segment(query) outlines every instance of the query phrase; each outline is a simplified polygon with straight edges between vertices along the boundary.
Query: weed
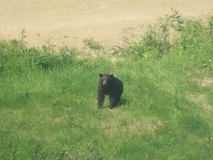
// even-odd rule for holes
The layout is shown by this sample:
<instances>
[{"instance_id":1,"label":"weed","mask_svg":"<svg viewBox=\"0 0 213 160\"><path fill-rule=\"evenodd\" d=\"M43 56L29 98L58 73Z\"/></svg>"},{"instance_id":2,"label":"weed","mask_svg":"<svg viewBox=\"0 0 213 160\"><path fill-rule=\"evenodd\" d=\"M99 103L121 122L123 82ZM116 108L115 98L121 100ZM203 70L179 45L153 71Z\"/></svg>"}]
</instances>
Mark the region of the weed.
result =
<instances>
[{"instance_id":1,"label":"weed","mask_svg":"<svg viewBox=\"0 0 213 160\"><path fill-rule=\"evenodd\" d=\"M93 37L89 37L91 38L88 38L83 41L85 45L89 47L91 49L95 50L99 50L103 49L103 46L99 44L101 43L96 42Z\"/></svg>"}]
</instances>

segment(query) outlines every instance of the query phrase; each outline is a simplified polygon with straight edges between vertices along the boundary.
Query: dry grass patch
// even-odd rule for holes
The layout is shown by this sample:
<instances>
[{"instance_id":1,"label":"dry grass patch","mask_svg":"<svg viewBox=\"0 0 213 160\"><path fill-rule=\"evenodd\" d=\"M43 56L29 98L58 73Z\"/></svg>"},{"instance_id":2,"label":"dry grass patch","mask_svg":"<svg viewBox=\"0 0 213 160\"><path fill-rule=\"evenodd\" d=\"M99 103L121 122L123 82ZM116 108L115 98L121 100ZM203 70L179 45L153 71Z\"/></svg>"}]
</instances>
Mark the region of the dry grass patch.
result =
<instances>
[{"instance_id":1,"label":"dry grass patch","mask_svg":"<svg viewBox=\"0 0 213 160\"><path fill-rule=\"evenodd\" d=\"M209 86L213 84L213 78L205 78L201 80L198 79L196 80L199 84L200 86L205 87Z\"/></svg>"},{"instance_id":2,"label":"dry grass patch","mask_svg":"<svg viewBox=\"0 0 213 160\"><path fill-rule=\"evenodd\" d=\"M205 95L201 94L192 93L188 93L188 95L189 99L196 103L201 104L206 112L210 111L212 108L208 103Z\"/></svg>"}]
</instances>

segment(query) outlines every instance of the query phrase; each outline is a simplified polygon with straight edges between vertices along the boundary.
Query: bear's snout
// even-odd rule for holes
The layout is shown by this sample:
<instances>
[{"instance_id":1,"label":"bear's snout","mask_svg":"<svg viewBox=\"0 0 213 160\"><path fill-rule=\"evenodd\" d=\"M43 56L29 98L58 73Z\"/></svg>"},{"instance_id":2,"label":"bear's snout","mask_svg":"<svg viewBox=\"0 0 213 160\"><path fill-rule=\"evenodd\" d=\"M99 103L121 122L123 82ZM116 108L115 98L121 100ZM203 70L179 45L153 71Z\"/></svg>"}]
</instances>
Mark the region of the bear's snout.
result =
<instances>
[{"instance_id":1,"label":"bear's snout","mask_svg":"<svg viewBox=\"0 0 213 160\"><path fill-rule=\"evenodd\" d=\"M105 86L107 85L107 81L105 79L103 82L104 87Z\"/></svg>"}]
</instances>

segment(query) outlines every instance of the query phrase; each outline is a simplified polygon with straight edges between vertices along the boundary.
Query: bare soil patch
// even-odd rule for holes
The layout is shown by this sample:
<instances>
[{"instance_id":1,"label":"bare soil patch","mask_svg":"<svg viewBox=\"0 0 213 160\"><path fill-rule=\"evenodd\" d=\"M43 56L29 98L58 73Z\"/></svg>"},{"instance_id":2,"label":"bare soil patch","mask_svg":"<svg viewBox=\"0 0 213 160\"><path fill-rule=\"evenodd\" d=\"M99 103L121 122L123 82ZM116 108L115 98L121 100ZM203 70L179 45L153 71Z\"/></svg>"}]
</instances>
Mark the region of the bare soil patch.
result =
<instances>
[{"instance_id":1,"label":"bare soil patch","mask_svg":"<svg viewBox=\"0 0 213 160\"><path fill-rule=\"evenodd\" d=\"M33 46L40 47L45 44L50 44L56 47L66 46L73 47L80 49L84 49L85 47L83 40L89 37L93 37L104 46L109 47L119 45L125 41L137 41L142 34L148 24L150 24L156 21L158 17L170 13L171 7L176 8L184 16L191 17L204 18L209 15L213 15L213 0L172 0L174 1L166 0L136 0L132 1L124 0L70 0L23 0L1 0L0 11L0 37L4 39L11 39L20 38L20 30L25 29L27 33L26 41L27 41L29 47Z\"/></svg>"}]
</instances>

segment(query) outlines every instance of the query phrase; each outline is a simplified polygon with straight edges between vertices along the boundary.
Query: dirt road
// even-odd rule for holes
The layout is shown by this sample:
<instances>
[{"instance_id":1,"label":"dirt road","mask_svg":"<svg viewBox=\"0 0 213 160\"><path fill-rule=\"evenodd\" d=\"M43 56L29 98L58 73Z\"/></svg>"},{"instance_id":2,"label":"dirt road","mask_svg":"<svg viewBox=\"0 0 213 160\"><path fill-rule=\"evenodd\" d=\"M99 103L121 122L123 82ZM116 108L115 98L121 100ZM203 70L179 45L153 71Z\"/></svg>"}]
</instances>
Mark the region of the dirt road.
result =
<instances>
[{"instance_id":1,"label":"dirt road","mask_svg":"<svg viewBox=\"0 0 213 160\"><path fill-rule=\"evenodd\" d=\"M183 16L192 17L204 18L210 15L213 15L213 0L132 0L57 0L0 0L0 37L4 39L12 39L21 37L20 33L22 29L25 29L27 33L26 41L28 42L28 46L34 46L39 47L47 43L57 47L64 46L75 47L79 49L83 49L86 47L82 40L92 37L106 47L111 47L114 45L120 45L124 41L133 41L138 39L145 29L147 25L156 21L159 16L171 13L171 7L176 8Z\"/></svg>"}]
</instances>

